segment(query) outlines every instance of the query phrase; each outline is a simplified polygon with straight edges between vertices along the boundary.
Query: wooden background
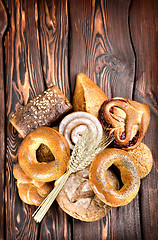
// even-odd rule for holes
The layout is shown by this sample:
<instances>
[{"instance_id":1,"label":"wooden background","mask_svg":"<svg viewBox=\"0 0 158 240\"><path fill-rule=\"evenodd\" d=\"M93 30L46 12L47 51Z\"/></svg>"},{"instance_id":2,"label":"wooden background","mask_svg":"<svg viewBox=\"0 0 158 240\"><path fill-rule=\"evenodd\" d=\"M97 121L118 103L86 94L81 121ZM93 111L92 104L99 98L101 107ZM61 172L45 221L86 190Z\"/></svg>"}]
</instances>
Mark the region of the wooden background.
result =
<instances>
[{"instance_id":1,"label":"wooden background","mask_svg":"<svg viewBox=\"0 0 158 240\"><path fill-rule=\"evenodd\" d=\"M158 92L158 0L152 0L53 0L4 0L0 1L0 125L0 152L1 156L0 173L0 239L27 239L31 240L40 239L44 240L51 239L98 240L109 239L128 240L143 239L150 240L158 239L158 194L157 190L158 180L158 120L158 104L157 100ZM151 112L151 122L144 141L150 148L153 154L154 162L152 170L148 177L141 181L141 187L138 195L131 203L126 206L112 209L109 215L101 220L93 223L87 223L76 220L67 215L54 203L41 224L36 224L31 215L36 209L25 204L19 199L15 182L12 173L12 169L17 160L16 154L21 140L15 130L8 122L9 116L19 108L53 83L59 86L68 98L72 100L76 76L79 72L83 72L87 75L104 90L108 97L123 96L149 105ZM2 1L7 12L8 22L5 33L6 21Z\"/></svg>"}]
</instances>

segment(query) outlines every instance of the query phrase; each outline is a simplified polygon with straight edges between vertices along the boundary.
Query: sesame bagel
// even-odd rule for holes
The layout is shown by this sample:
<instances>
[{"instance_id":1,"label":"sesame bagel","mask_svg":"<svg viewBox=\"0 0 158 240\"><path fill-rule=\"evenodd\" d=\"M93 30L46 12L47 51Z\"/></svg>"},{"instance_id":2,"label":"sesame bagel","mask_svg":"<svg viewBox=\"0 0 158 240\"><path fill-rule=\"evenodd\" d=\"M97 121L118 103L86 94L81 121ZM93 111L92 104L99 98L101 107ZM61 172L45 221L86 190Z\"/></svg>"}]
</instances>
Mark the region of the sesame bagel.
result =
<instances>
[{"instance_id":1,"label":"sesame bagel","mask_svg":"<svg viewBox=\"0 0 158 240\"><path fill-rule=\"evenodd\" d=\"M45 182L49 182L57 179L66 171L68 162L70 157L70 149L68 144L64 136L63 137L60 133L53 129L48 127L40 127L35 130L29 133L25 139L23 141L20 146L18 154L18 158L20 166L27 175L31 178L37 181ZM37 150L41 144L44 144L49 148L52 153L54 157L51 162L38 162L36 155Z\"/></svg>"},{"instance_id":2,"label":"sesame bagel","mask_svg":"<svg viewBox=\"0 0 158 240\"><path fill-rule=\"evenodd\" d=\"M140 184L140 180L136 166L132 158L126 151L112 148L114 149L109 148L104 150L97 155L94 159L90 167L89 178L90 184L93 190L98 197L109 206L116 207L125 205L132 201L135 197L139 190ZM106 172L109 168L111 165L115 165L120 171L121 179L124 185L121 189L117 190L111 186L106 177Z\"/></svg>"}]
</instances>

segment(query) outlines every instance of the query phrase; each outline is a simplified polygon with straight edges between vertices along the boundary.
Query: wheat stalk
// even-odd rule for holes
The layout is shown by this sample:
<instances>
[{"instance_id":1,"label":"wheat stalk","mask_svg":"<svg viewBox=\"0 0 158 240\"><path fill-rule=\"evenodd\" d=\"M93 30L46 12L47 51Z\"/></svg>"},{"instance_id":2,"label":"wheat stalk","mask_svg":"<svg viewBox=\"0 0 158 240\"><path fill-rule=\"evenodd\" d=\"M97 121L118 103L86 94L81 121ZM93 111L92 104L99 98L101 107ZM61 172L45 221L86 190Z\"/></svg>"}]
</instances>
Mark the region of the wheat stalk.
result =
<instances>
[{"instance_id":1,"label":"wheat stalk","mask_svg":"<svg viewBox=\"0 0 158 240\"><path fill-rule=\"evenodd\" d=\"M34 213L32 216L33 216L36 222L41 222L41 221L57 196L66 182L70 174L74 173L87 167L92 161L97 154L108 146L114 139L114 137L110 138L109 139L109 134L106 132L104 132L102 139L99 143L96 138L95 140L92 132L85 131L85 132L81 138L80 138L75 146L71 155L69 164L67 170L67 172L60 177L56 182L55 187L44 200Z\"/></svg>"}]
</instances>

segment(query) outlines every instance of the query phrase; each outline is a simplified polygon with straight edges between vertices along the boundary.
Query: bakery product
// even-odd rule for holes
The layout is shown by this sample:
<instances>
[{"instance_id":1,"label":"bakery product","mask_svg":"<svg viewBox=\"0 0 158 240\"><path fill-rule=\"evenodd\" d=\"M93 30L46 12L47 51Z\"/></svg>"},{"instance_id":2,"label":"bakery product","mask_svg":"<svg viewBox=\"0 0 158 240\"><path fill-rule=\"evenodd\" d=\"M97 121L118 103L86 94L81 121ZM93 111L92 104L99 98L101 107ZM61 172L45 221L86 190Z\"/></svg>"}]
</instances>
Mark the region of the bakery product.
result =
<instances>
[{"instance_id":1,"label":"bakery product","mask_svg":"<svg viewBox=\"0 0 158 240\"><path fill-rule=\"evenodd\" d=\"M100 152L93 160L90 167L89 174L89 178L90 184L93 190L98 197L105 203L113 207L116 207L125 205L129 203L134 199L137 194L139 190L140 184L140 180L136 165L132 158L126 151L118 149L111 148L107 148ZM113 165L119 169L123 185L121 189L117 190L111 186L110 182L108 180L106 175L108 168L112 166Z\"/></svg>"},{"instance_id":2,"label":"bakery product","mask_svg":"<svg viewBox=\"0 0 158 240\"><path fill-rule=\"evenodd\" d=\"M121 97L117 97L106 101L103 103L99 111L99 119L104 129L108 130L109 132L115 136L115 139L113 143L113 146L118 148L127 149L133 149L137 147L141 142L148 128L148 127L150 120L150 111L147 105Z\"/></svg>"},{"instance_id":3,"label":"bakery product","mask_svg":"<svg viewBox=\"0 0 158 240\"><path fill-rule=\"evenodd\" d=\"M89 222L94 221L96 221L102 218L110 211L111 207L102 202L94 193L91 188L89 182L89 167L86 168L73 174L71 174L60 193L59 194L56 199L59 205L66 213L75 218L80 220ZM119 182L114 173L110 170L108 170L107 175L107 179L108 178L110 183L117 189L119 188Z\"/></svg>"},{"instance_id":4,"label":"bakery product","mask_svg":"<svg viewBox=\"0 0 158 240\"><path fill-rule=\"evenodd\" d=\"M77 75L76 79L76 83L73 100L73 107L74 111L84 111L89 113L97 117L98 117L98 112L101 105L104 101L108 99L104 92L89 78L83 73L81 73Z\"/></svg>"},{"instance_id":5,"label":"bakery product","mask_svg":"<svg viewBox=\"0 0 158 240\"><path fill-rule=\"evenodd\" d=\"M41 94L32 100L26 105L20 108L16 113L11 116L9 120L23 138L30 132L38 127L43 126L48 126L54 123L61 118L68 112L72 109L72 106L68 100L64 95L59 89L57 86L52 86L49 88Z\"/></svg>"},{"instance_id":6,"label":"bakery product","mask_svg":"<svg viewBox=\"0 0 158 240\"><path fill-rule=\"evenodd\" d=\"M39 127L33 131L28 134L21 144L18 151L18 159L20 166L27 175L31 178L37 181L48 182L53 181L57 179L66 171L70 156L70 149L67 141L64 136L63 137L60 133L53 129L48 127ZM39 147L41 144L45 144L51 151L54 157L50 162L38 162L36 155L36 151Z\"/></svg>"},{"instance_id":7,"label":"bakery product","mask_svg":"<svg viewBox=\"0 0 158 240\"><path fill-rule=\"evenodd\" d=\"M135 162L137 166L138 171L141 179L147 176L148 175L152 168L153 163L153 159L152 154L150 150L144 143L140 143L140 145L136 148L132 150L128 150L127 152L131 155Z\"/></svg>"},{"instance_id":8,"label":"bakery product","mask_svg":"<svg viewBox=\"0 0 158 240\"><path fill-rule=\"evenodd\" d=\"M98 119L94 116L86 112L84 112L78 111L80 112L75 112L71 113L65 117L63 119L60 123L59 126L59 131L67 140L71 149L73 149L75 145L79 139L83 134L86 130L88 130L93 133L93 137L97 139L98 143L101 140L103 131L102 127Z\"/></svg>"},{"instance_id":9,"label":"bakery product","mask_svg":"<svg viewBox=\"0 0 158 240\"><path fill-rule=\"evenodd\" d=\"M18 163L14 165L13 172L14 177L17 179L17 185L19 196L23 202L28 203L26 204L32 205L39 206L45 198L51 191L53 189L54 185L52 182L48 183L38 182L32 179L28 176L26 174L21 168L19 164Z\"/></svg>"}]
</instances>

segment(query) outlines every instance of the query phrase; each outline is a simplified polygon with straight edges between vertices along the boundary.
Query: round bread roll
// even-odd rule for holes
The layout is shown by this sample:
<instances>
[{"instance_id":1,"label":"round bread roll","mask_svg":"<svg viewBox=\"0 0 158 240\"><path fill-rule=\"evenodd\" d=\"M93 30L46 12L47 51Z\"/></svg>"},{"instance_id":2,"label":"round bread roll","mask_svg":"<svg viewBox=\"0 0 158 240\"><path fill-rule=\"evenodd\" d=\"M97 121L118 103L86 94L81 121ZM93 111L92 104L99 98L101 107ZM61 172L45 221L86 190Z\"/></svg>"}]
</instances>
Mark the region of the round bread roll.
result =
<instances>
[{"instance_id":1,"label":"round bread roll","mask_svg":"<svg viewBox=\"0 0 158 240\"><path fill-rule=\"evenodd\" d=\"M57 201L60 207L68 214L73 217L82 221L93 222L91 221L96 221L102 218L110 211L111 207L102 202L94 193L90 186L89 181L89 167L88 167L83 170L76 172L78 173L71 174L63 188L57 197ZM107 177L109 181L114 188L119 189L119 182L117 178L114 173L110 170L108 170L107 173Z\"/></svg>"},{"instance_id":2,"label":"round bread roll","mask_svg":"<svg viewBox=\"0 0 158 240\"><path fill-rule=\"evenodd\" d=\"M131 155L135 162L137 166L137 169L139 173L141 179L147 176L151 170L152 168L153 163L153 159L152 154L150 150L144 143L140 143L140 144L137 148L132 150L128 150L128 153Z\"/></svg>"}]
</instances>

